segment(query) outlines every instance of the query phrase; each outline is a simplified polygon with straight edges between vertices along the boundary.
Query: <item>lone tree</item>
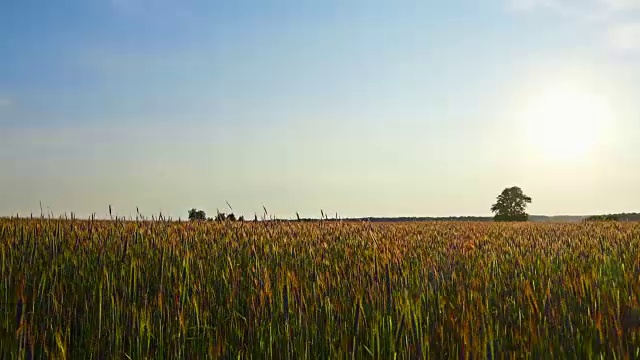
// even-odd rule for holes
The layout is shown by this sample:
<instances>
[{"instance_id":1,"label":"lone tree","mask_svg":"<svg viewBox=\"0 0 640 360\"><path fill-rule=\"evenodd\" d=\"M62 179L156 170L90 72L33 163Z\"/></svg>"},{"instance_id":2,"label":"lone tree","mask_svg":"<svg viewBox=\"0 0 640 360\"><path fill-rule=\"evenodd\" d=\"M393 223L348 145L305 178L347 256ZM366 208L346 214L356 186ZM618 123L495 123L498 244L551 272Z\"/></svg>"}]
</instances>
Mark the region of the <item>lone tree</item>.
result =
<instances>
[{"instance_id":1,"label":"lone tree","mask_svg":"<svg viewBox=\"0 0 640 360\"><path fill-rule=\"evenodd\" d=\"M514 186L514 187L504 189L501 194L497 198L497 202L491 206L491 211L495 213L494 220L497 221L528 221L528 215L525 211L527 204L531 203L532 199L523 193L522 189Z\"/></svg>"},{"instance_id":2,"label":"lone tree","mask_svg":"<svg viewBox=\"0 0 640 360\"><path fill-rule=\"evenodd\" d=\"M188 213L189 220L193 221L202 220L202 221L206 220L206 213L202 210L198 210L194 208L192 208Z\"/></svg>"}]
</instances>

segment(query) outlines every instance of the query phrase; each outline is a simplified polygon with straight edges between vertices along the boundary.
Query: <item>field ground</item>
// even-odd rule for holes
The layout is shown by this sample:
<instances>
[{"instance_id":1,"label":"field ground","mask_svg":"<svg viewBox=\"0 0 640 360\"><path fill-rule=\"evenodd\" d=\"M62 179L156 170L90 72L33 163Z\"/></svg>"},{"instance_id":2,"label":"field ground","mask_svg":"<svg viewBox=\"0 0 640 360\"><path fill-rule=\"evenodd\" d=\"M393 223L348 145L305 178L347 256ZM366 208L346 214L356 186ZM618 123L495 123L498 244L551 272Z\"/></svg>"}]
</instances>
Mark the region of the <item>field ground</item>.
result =
<instances>
[{"instance_id":1,"label":"field ground","mask_svg":"<svg viewBox=\"0 0 640 360\"><path fill-rule=\"evenodd\" d=\"M554 224L440 223L385 224L355 223L197 223L37 220L0 219L0 358L100 359L311 358L585 358L640 358L640 223Z\"/></svg>"}]
</instances>

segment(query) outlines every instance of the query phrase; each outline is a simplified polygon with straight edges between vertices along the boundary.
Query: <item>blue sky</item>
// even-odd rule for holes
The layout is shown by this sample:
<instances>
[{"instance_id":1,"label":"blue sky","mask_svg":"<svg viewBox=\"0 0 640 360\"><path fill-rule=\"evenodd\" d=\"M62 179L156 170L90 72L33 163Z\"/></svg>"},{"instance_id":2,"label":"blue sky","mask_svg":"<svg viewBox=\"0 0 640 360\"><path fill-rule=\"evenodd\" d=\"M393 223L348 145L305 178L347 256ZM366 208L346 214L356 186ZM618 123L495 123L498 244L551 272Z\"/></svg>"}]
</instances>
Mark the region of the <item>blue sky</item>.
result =
<instances>
[{"instance_id":1,"label":"blue sky","mask_svg":"<svg viewBox=\"0 0 640 360\"><path fill-rule=\"evenodd\" d=\"M105 214L110 203L119 215L135 214L136 205L143 212L185 216L190 207L227 211L225 201L247 217L262 212L262 204L275 216L319 216L320 210L345 216L442 215L488 215L490 205L504 186L519 185L534 199L531 213L570 214L640 211L640 104L640 0L616 0L360 1L345 1L63 0L59 1L7 0L0 3L0 214L39 212L39 201L53 213ZM548 93L555 93L552 110L531 100ZM544 110L551 121L525 120ZM545 138L553 130L571 146ZM606 116L591 116L595 109L607 108ZM568 128L588 129L569 133Z\"/></svg>"}]
</instances>

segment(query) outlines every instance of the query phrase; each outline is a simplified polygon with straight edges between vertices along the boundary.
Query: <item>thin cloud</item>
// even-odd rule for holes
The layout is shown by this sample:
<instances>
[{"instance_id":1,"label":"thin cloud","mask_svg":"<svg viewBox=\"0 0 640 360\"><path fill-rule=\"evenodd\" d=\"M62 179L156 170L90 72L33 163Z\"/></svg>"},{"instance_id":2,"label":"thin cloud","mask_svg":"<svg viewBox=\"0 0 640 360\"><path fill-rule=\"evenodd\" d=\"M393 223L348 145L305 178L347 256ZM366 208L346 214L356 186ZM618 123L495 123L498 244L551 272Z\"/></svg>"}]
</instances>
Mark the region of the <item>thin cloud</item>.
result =
<instances>
[{"instance_id":1,"label":"thin cloud","mask_svg":"<svg viewBox=\"0 0 640 360\"><path fill-rule=\"evenodd\" d=\"M607 38L610 45L613 49L625 53L629 53L640 54L640 23L627 23L612 26L609 30Z\"/></svg>"},{"instance_id":2,"label":"thin cloud","mask_svg":"<svg viewBox=\"0 0 640 360\"><path fill-rule=\"evenodd\" d=\"M541 1L539 0L507 0L507 5L510 10L522 11L526 11L531 10L539 6Z\"/></svg>"},{"instance_id":3,"label":"thin cloud","mask_svg":"<svg viewBox=\"0 0 640 360\"><path fill-rule=\"evenodd\" d=\"M588 21L597 21L608 20L640 9L640 0L507 0L508 7L513 10L522 11L543 10L547 10L563 16L580 19Z\"/></svg>"},{"instance_id":4,"label":"thin cloud","mask_svg":"<svg viewBox=\"0 0 640 360\"><path fill-rule=\"evenodd\" d=\"M8 107L12 105L13 103L13 101L11 99L7 98L0 98L0 107Z\"/></svg>"},{"instance_id":5,"label":"thin cloud","mask_svg":"<svg viewBox=\"0 0 640 360\"><path fill-rule=\"evenodd\" d=\"M605 2L609 5L611 9L618 10L625 10L640 9L640 0L605 0Z\"/></svg>"},{"instance_id":6,"label":"thin cloud","mask_svg":"<svg viewBox=\"0 0 640 360\"><path fill-rule=\"evenodd\" d=\"M602 34L605 41L605 48L621 55L640 55L640 0L507 0L508 5L512 10L525 11L543 10L582 21L604 23L606 27Z\"/></svg>"},{"instance_id":7,"label":"thin cloud","mask_svg":"<svg viewBox=\"0 0 640 360\"><path fill-rule=\"evenodd\" d=\"M514 10L520 11L547 10L562 16L580 19L588 21L600 21L605 19L610 16L611 12L615 9L614 3L628 1L637 1L635 0L508 0L508 7Z\"/></svg>"}]
</instances>

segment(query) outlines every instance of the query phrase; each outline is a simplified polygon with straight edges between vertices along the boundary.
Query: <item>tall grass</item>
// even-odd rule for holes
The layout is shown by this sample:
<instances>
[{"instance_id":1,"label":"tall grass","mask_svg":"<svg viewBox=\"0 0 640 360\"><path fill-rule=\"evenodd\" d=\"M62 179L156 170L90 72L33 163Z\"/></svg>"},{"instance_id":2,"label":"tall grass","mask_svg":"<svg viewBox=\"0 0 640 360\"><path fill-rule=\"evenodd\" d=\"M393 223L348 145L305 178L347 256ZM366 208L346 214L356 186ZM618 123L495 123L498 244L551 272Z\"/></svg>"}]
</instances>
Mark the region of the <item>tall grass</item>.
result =
<instances>
[{"instance_id":1,"label":"tall grass","mask_svg":"<svg viewBox=\"0 0 640 360\"><path fill-rule=\"evenodd\" d=\"M100 359L257 358L299 359L308 358L599 358L640 358L640 224L552 224L430 223L409 224L313 223L199 223L5 219L0 221L0 358Z\"/></svg>"}]
</instances>

